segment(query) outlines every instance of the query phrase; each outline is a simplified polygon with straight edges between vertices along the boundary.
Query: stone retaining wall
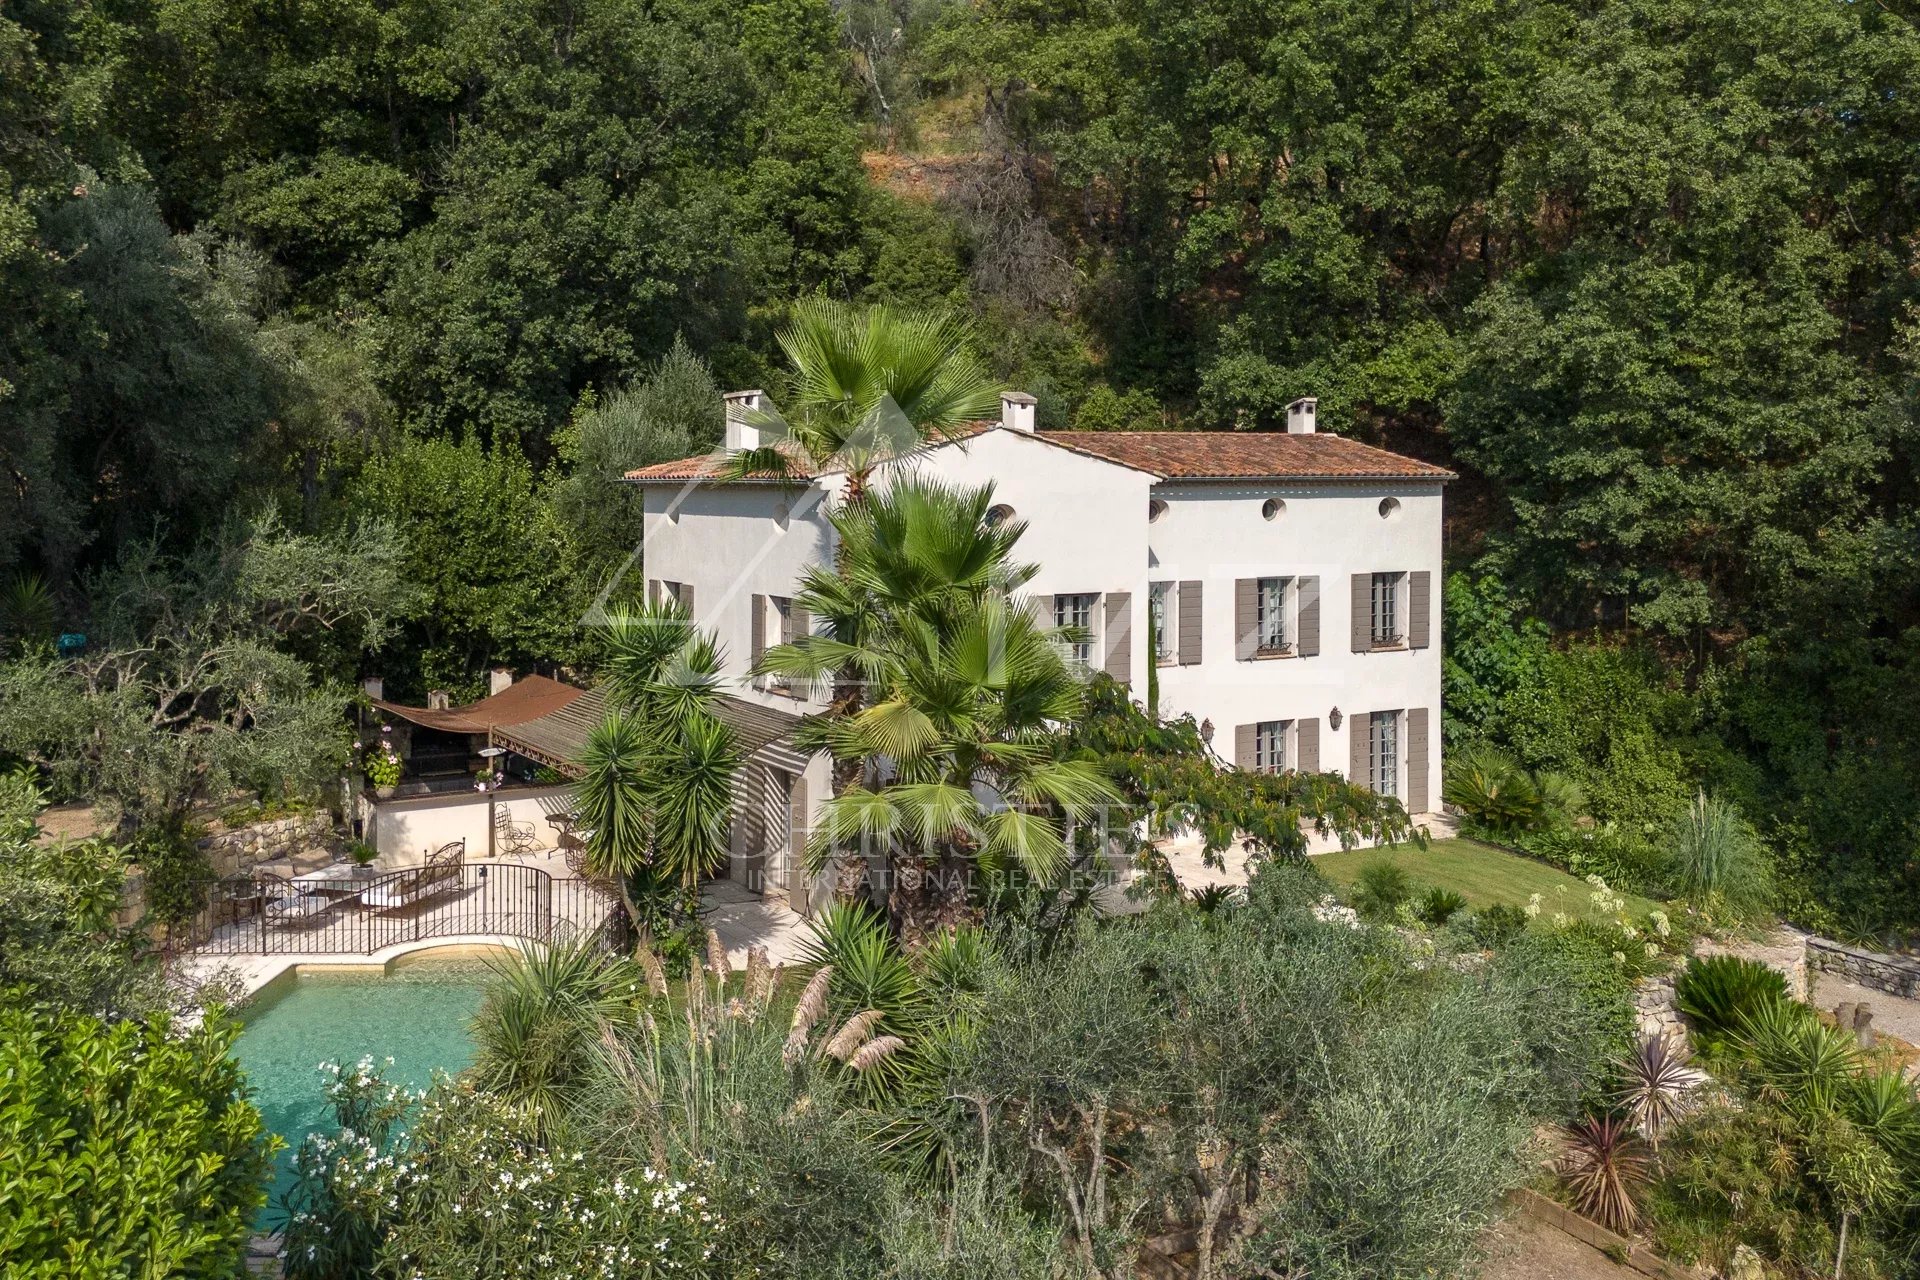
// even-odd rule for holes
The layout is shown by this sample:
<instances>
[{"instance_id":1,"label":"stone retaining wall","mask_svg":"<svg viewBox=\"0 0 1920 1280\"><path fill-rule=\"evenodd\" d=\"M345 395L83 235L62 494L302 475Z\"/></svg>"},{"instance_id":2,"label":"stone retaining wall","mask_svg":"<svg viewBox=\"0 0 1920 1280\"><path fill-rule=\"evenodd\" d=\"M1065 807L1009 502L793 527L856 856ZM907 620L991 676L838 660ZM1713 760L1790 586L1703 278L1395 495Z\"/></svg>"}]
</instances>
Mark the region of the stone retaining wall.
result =
<instances>
[{"instance_id":1,"label":"stone retaining wall","mask_svg":"<svg viewBox=\"0 0 1920 1280\"><path fill-rule=\"evenodd\" d=\"M1640 980L1631 990L1638 1034L1646 1040L1666 1036L1684 1047L1691 1046L1686 1022L1675 1005L1675 978L1671 975L1657 975Z\"/></svg>"},{"instance_id":2,"label":"stone retaining wall","mask_svg":"<svg viewBox=\"0 0 1920 1280\"><path fill-rule=\"evenodd\" d=\"M1820 972L1837 973L1862 986L1908 998L1920 998L1920 958L1869 951L1824 938L1810 937L1806 940L1807 963Z\"/></svg>"},{"instance_id":3,"label":"stone retaining wall","mask_svg":"<svg viewBox=\"0 0 1920 1280\"><path fill-rule=\"evenodd\" d=\"M244 875L261 863L283 859L306 859L309 855L334 853L339 845L330 816L322 812L284 818L216 832L200 839L197 844L207 855L215 875L221 877Z\"/></svg>"}]
</instances>

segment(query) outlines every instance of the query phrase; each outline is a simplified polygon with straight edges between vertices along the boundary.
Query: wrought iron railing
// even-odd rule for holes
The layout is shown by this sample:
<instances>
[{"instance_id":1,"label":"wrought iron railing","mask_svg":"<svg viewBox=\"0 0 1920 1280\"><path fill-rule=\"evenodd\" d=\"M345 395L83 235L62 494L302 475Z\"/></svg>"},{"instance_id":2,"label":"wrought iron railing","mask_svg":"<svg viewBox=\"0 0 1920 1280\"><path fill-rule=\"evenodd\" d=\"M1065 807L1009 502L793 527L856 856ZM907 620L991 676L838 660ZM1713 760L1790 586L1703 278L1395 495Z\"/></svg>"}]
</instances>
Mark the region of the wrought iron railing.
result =
<instances>
[{"instance_id":1,"label":"wrought iron railing","mask_svg":"<svg viewBox=\"0 0 1920 1280\"><path fill-rule=\"evenodd\" d=\"M557 876L525 864L481 862L393 871L365 869L285 879L266 875L231 877L213 883L187 931L176 931L170 942L217 954L371 954L394 945L441 937L508 937L553 943L590 935L613 943L625 928L624 910L614 886L601 880Z\"/></svg>"}]
</instances>

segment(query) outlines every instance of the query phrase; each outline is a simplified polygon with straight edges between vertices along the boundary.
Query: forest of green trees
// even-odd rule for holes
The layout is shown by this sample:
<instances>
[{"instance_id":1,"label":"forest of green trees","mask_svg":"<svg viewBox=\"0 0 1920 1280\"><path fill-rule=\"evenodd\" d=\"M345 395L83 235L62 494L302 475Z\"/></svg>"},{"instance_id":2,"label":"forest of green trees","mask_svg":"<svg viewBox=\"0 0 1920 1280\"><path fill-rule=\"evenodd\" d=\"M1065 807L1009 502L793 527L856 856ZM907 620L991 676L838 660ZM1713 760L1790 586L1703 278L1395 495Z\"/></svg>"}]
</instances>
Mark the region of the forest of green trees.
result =
<instances>
[{"instance_id":1,"label":"forest of green trees","mask_svg":"<svg viewBox=\"0 0 1920 1280\"><path fill-rule=\"evenodd\" d=\"M1186 0L14 0L0 11L0 619L11 632L140 630L101 591L161 571L240 593L211 608L335 683L376 668L399 695L476 690L488 665L580 660L579 616L632 550L612 473L713 442L721 386L780 386L773 332L793 298L815 294L967 315L997 376L1039 395L1043 426L1270 429L1291 398L1316 394L1329 428L1449 465L1449 740L1490 736L1537 767L1584 769L1598 818L1652 826L1701 785L1735 797L1773 846L1789 913L1832 930L1920 924L1920 591L1915 468L1920 436L1920 11L1908 0ZM206 572L249 533L267 568L359 556L341 590L378 596L349 642L302 592ZM15 668L0 681L25 706L34 681Z\"/></svg>"}]
</instances>

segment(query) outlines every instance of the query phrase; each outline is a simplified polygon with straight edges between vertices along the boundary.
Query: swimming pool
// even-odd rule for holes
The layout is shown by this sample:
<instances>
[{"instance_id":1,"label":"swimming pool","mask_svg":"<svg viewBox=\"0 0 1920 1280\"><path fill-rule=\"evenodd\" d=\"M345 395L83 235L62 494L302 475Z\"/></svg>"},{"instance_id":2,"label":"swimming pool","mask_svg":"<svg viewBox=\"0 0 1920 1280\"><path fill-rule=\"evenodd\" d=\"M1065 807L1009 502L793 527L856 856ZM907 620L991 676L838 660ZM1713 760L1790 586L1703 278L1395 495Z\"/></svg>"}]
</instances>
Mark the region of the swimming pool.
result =
<instances>
[{"instance_id":1,"label":"swimming pool","mask_svg":"<svg viewBox=\"0 0 1920 1280\"><path fill-rule=\"evenodd\" d=\"M287 1147L276 1157L272 1192L260 1225L278 1222L280 1200L290 1184L293 1156L308 1133L332 1130L332 1118L324 1102L319 1064L328 1060L345 1065L370 1056L392 1082L414 1088L427 1087L437 1069L455 1073L471 1063L474 1050L467 1028L491 975L483 961L470 957L437 959L429 955L402 959L385 975L377 968L329 972L309 966L297 975L282 975L240 1012L244 1025L234 1050L269 1129L283 1138Z\"/></svg>"}]
</instances>

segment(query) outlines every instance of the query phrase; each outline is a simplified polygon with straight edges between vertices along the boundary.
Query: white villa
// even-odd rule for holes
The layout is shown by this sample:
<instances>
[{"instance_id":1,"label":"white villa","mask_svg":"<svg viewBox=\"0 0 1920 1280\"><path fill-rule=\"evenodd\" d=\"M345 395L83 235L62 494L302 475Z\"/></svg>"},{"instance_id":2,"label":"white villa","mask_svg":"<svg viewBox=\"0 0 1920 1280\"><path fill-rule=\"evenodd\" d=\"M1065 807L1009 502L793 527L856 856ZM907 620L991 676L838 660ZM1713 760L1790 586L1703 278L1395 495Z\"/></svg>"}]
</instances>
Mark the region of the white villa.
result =
<instances>
[{"instance_id":1,"label":"white villa","mask_svg":"<svg viewBox=\"0 0 1920 1280\"><path fill-rule=\"evenodd\" d=\"M1018 554L1041 568L1026 590L1057 623L1084 627L1091 637L1081 656L1145 697L1148 662L1157 664L1161 712L1193 714L1221 758L1242 768L1332 770L1400 799L1418 822L1439 796L1440 616L1444 469L1317 430L1315 400L1290 405L1287 432L1037 432L1033 397L1007 392L1000 419L880 469L875 485L917 469L959 485L994 484L998 514L1027 522ZM835 536L826 514L847 482L841 471L780 480L713 481L720 454L658 464L627 474L644 492L644 563L650 597L673 595L723 644L740 700L799 715L824 709L825 702L746 675L764 649L809 627L791 598L805 569L833 561ZM809 884L792 851L828 787L828 761L767 758L752 761L746 820L737 825L733 878L807 910L829 896L828 885ZM746 414L762 406L762 392L727 395L727 450L759 444Z\"/></svg>"}]
</instances>

